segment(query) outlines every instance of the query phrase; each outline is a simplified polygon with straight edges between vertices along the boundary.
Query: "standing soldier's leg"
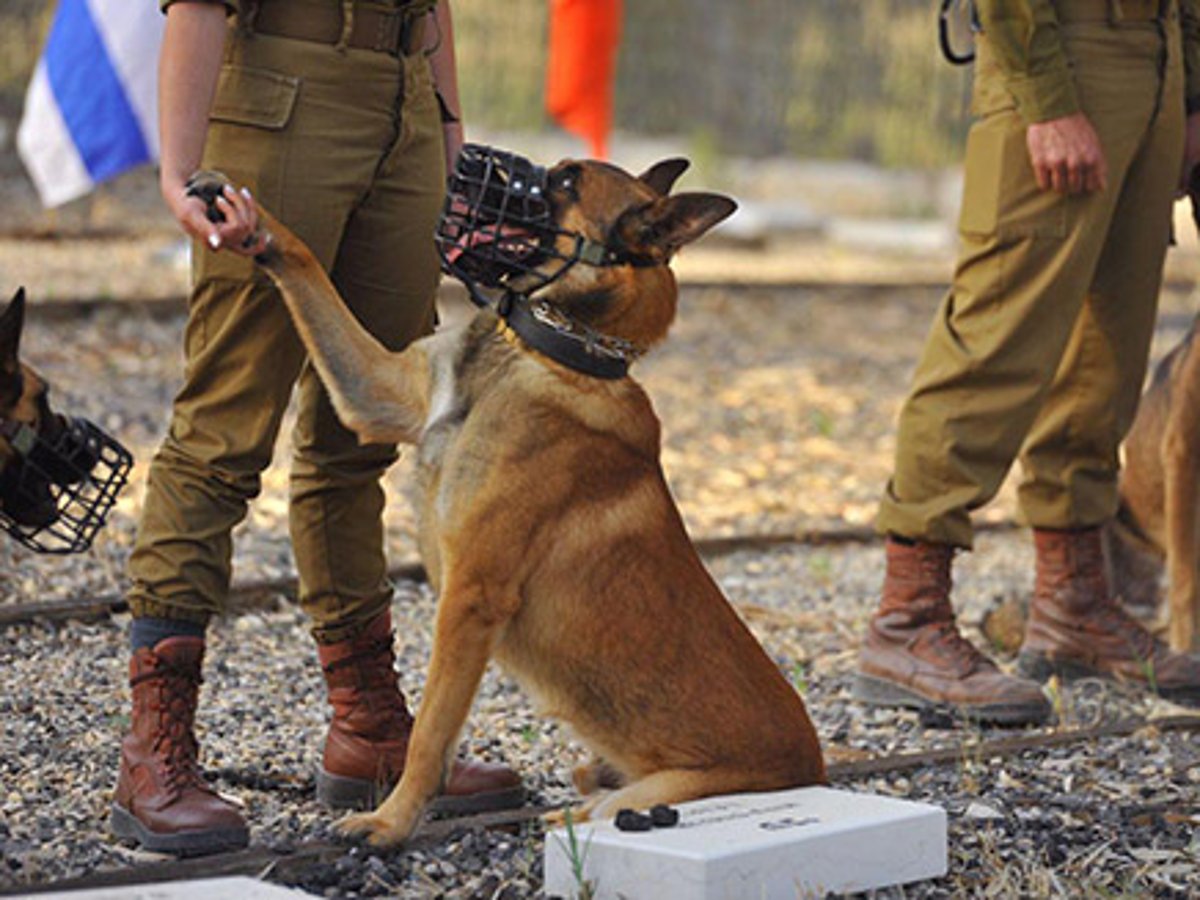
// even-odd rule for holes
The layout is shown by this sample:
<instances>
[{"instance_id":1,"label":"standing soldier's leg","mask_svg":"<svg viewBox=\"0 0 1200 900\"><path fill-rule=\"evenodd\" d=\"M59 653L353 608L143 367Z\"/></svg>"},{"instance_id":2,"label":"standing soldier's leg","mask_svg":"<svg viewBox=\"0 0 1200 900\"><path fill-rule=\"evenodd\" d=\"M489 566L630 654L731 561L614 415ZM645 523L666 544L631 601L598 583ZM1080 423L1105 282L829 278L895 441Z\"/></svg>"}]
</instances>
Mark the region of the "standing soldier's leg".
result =
<instances>
[{"instance_id":1,"label":"standing soldier's leg","mask_svg":"<svg viewBox=\"0 0 1200 900\"><path fill-rule=\"evenodd\" d=\"M1021 454L1025 476L1018 492L1023 516L1034 528L1037 577L1020 670L1043 680L1051 674L1115 677L1151 685L1166 697L1200 704L1200 659L1172 653L1123 611L1110 593L1098 529L1117 509L1118 448L1133 421L1142 387L1153 330L1174 194L1181 165L1184 117L1178 47L1171 39L1165 80L1140 84L1130 79L1125 88L1144 94L1161 90L1161 101L1139 128L1102 118L1097 125L1115 134L1143 137L1124 183L1092 287L1050 394ZM1110 104L1116 116L1145 106L1132 101L1124 105ZM1083 54L1078 66L1104 65Z\"/></svg>"},{"instance_id":2,"label":"standing soldier's leg","mask_svg":"<svg viewBox=\"0 0 1200 900\"><path fill-rule=\"evenodd\" d=\"M384 493L380 480L397 455L392 445L362 445L338 420L315 371L309 365L301 376L291 484L290 523L301 583L301 603L310 616L334 711L318 780L318 797L337 808L371 806L398 778L403 768L411 719L395 674L383 523ZM427 63L420 55L389 61L400 70L394 78L402 93L388 108L391 140L372 145L382 149L363 179L358 201L346 223L330 274L350 310L384 345L396 350L432 331L439 264L432 238L445 186L440 117ZM453 769L439 805L443 810L474 810L521 804L524 794L517 776L505 768L461 761ZM356 97L361 96L361 83L344 85Z\"/></svg>"},{"instance_id":3,"label":"standing soldier's leg","mask_svg":"<svg viewBox=\"0 0 1200 900\"><path fill-rule=\"evenodd\" d=\"M1015 109L983 42L976 79L977 97L987 100L968 138L961 230L962 247L953 285L933 325L899 421L895 468L881 507L878 525L887 535L887 571L880 608L869 627L860 658L858 694L869 702L900 705L950 704L981 718L1005 722L1039 721L1049 715L1049 706L1034 682L1005 675L958 633L950 600L950 566L953 548L971 546L970 512L993 498L1038 414L1072 334L1097 264L1134 146L1104 145L1110 175L1108 189L1071 197L1040 189L1034 177L1026 143L1026 125Z\"/></svg>"}]
</instances>

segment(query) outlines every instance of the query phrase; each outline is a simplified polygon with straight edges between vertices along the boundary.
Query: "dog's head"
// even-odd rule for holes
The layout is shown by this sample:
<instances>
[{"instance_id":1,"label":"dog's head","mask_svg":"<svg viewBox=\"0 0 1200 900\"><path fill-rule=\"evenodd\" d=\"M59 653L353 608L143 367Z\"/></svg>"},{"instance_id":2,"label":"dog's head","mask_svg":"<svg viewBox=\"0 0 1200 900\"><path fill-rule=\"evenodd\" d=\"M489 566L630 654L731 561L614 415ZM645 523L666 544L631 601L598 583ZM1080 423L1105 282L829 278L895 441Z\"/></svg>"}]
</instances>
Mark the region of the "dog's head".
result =
<instances>
[{"instance_id":1,"label":"dog's head","mask_svg":"<svg viewBox=\"0 0 1200 900\"><path fill-rule=\"evenodd\" d=\"M678 249L701 236L737 208L732 199L712 193L669 193L689 162L678 158L661 161L637 177L607 163L567 159L547 170L516 154L468 144L458 160L438 232L438 242L447 270L471 285L499 288L547 302L572 319L599 331L645 348L662 339L675 313L676 288L667 264Z\"/></svg>"},{"instance_id":2,"label":"dog's head","mask_svg":"<svg viewBox=\"0 0 1200 900\"><path fill-rule=\"evenodd\" d=\"M128 475L132 457L123 447L90 422L56 413L49 405L49 384L20 359L19 352L25 309L24 289L16 294L0 316L0 527L31 549L53 553L77 552L87 547Z\"/></svg>"}]
</instances>

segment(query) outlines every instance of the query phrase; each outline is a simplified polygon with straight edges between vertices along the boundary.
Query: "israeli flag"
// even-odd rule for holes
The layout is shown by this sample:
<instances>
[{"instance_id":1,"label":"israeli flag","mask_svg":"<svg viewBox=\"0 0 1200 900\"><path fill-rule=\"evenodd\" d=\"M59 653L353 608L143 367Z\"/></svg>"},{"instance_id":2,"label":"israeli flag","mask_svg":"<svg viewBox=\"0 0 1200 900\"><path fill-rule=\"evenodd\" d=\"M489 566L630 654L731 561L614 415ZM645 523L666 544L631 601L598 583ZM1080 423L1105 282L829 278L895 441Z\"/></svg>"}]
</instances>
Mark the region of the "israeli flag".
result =
<instances>
[{"instance_id":1,"label":"israeli flag","mask_svg":"<svg viewBox=\"0 0 1200 900\"><path fill-rule=\"evenodd\" d=\"M87 194L95 185L130 168L158 158L157 117L157 61L165 19L153 0L60 0L45 48L29 85L17 140L18 151L44 205L51 208Z\"/></svg>"}]
</instances>

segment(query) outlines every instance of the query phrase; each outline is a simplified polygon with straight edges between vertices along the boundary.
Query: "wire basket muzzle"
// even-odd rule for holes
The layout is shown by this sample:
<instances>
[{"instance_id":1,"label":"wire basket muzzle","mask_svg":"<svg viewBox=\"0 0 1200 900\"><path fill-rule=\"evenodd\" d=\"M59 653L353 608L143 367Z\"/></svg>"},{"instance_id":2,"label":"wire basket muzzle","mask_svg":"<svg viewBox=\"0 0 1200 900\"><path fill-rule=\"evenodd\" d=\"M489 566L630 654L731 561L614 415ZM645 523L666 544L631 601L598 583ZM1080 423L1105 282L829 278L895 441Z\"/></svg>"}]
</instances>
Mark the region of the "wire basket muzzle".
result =
<instances>
[{"instance_id":1,"label":"wire basket muzzle","mask_svg":"<svg viewBox=\"0 0 1200 900\"><path fill-rule=\"evenodd\" d=\"M126 448L88 419L64 418L62 426L52 438L27 429L18 442L23 446L19 456L9 461L0 475L0 528L20 543L36 552L48 554L70 554L87 550L104 524L118 494L127 482L133 458Z\"/></svg>"}]
</instances>

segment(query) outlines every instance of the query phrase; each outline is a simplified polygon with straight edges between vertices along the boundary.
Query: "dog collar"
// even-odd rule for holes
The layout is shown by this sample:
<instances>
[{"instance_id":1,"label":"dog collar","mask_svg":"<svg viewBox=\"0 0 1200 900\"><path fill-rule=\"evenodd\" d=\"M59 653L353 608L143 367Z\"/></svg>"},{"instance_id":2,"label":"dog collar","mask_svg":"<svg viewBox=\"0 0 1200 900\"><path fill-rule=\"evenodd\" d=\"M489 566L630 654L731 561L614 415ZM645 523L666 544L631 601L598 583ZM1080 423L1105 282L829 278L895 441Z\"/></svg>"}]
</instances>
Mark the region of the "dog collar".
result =
<instances>
[{"instance_id":1,"label":"dog collar","mask_svg":"<svg viewBox=\"0 0 1200 900\"><path fill-rule=\"evenodd\" d=\"M567 317L547 303L508 291L501 299L495 309L505 324L530 347L558 363L583 374L606 380L617 380L627 376L630 362L640 353L631 342L602 334Z\"/></svg>"}]
</instances>

